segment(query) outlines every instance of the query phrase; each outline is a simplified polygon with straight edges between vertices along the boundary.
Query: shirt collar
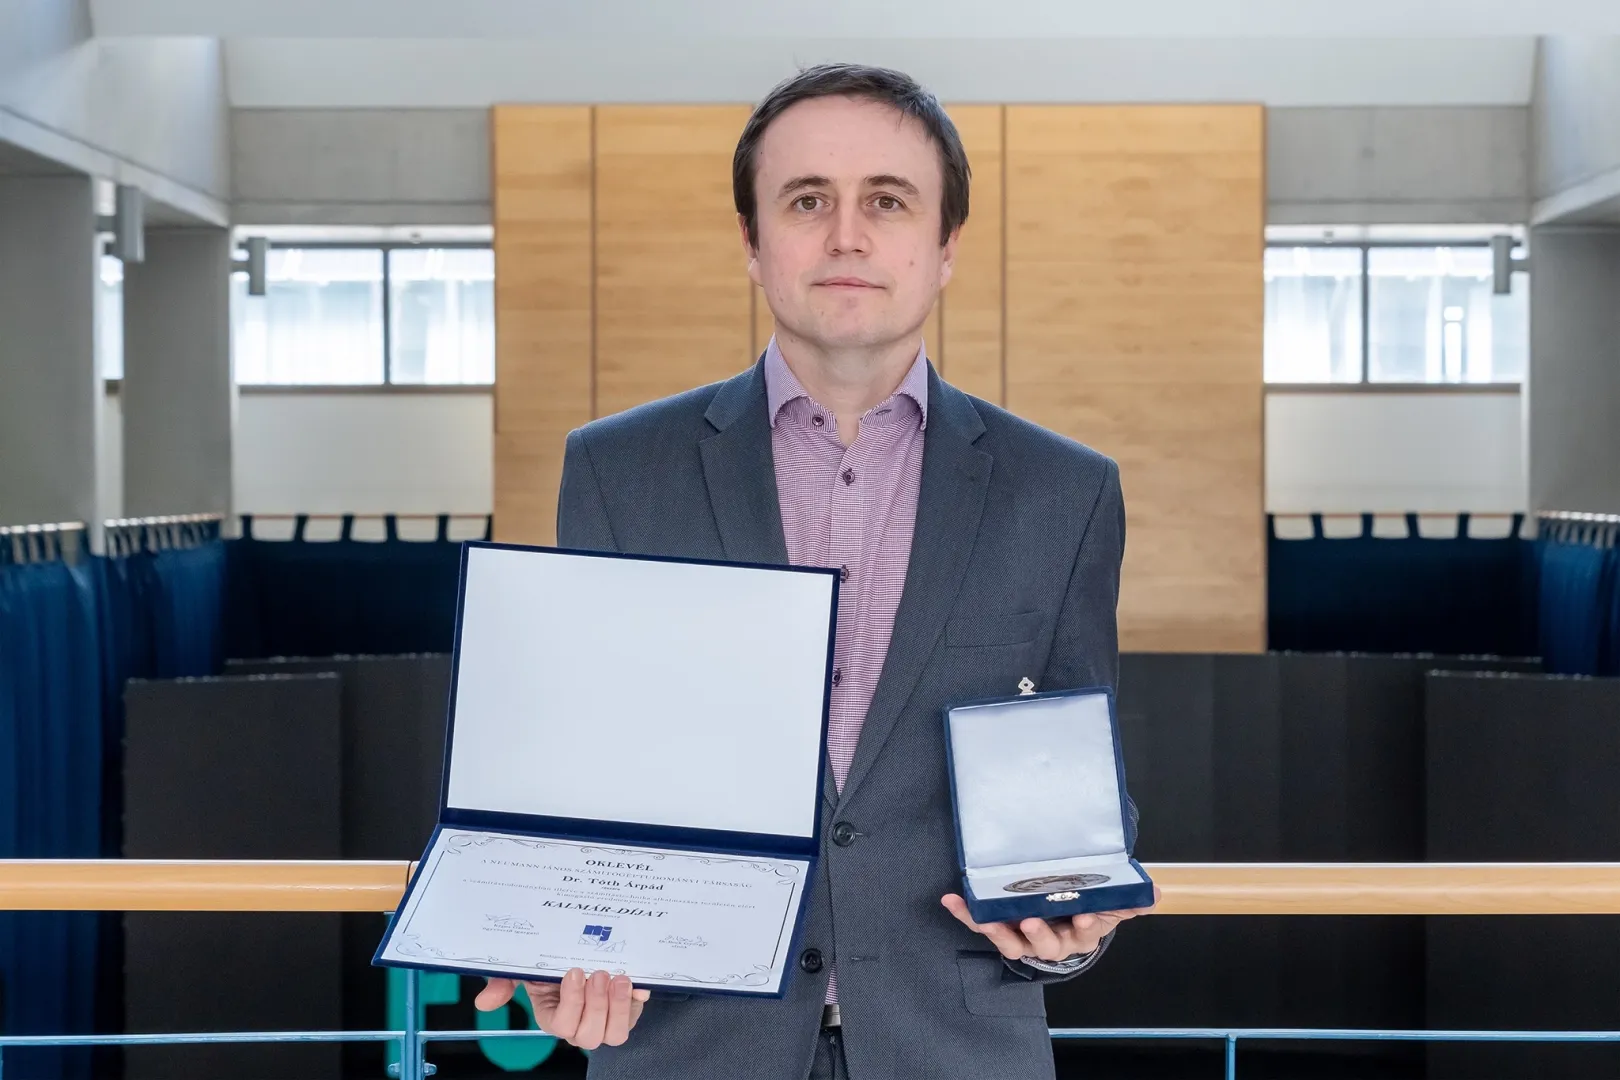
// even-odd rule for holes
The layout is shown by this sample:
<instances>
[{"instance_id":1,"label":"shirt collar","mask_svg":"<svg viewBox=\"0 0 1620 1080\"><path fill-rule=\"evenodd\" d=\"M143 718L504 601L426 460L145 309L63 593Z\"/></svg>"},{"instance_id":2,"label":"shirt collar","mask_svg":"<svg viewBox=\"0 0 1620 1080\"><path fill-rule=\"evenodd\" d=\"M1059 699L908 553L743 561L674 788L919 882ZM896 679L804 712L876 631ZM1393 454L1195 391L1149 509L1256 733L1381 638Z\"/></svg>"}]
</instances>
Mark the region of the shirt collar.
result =
<instances>
[{"instance_id":1,"label":"shirt collar","mask_svg":"<svg viewBox=\"0 0 1620 1080\"><path fill-rule=\"evenodd\" d=\"M800 397L813 400L794 374L782 355L773 336L765 351L764 368L770 424L774 428L783 408ZM928 415L928 363L925 346L920 347L914 362L895 392L911 398L917 405L920 417L919 428L926 430Z\"/></svg>"}]
</instances>

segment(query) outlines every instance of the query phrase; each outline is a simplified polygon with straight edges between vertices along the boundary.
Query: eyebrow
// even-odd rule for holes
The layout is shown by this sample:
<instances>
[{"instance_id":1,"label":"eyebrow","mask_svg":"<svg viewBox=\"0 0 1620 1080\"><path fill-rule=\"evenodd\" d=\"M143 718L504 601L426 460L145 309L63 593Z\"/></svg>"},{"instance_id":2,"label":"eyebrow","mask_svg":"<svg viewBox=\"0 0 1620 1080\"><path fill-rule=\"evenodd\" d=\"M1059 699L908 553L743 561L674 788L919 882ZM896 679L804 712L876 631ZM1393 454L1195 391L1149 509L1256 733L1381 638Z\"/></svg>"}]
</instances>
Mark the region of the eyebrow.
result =
<instances>
[{"instance_id":1,"label":"eyebrow","mask_svg":"<svg viewBox=\"0 0 1620 1080\"><path fill-rule=\"evenodd\" d=\"M806 175L788 179L779 190L778 197L783 197L805 189L820 187L832 187L832 182L828 177L817 175ZM865 178L864 187L890 187L899 189L912 196L920 194L919 189L912 183L903 177L892 174L877 174Z\"/></svg>"},{"instance_id":2,"label":"eyebrow","mask_svg":"<svg viewBox=\"0 0 1620 1080\"><path fill-rule=\"evenodd\" d=\"M785 182L779 190L778 197L784 197L797 191L809 188L820 187L831 187L831 180L825 176L813 175L806 175L792 178Z\"/></svg>"},{"instance_id":3,"label":"eyebrow","mask_svg":"<svg viewBox=\"0 0 1620 1080\"><path fill-rule=\"evenodd\" d=\"M867 177L865 183L869 187L890 187L897 188L910 195L915 196L920 194L919 189L903 177L890 174L880 174Z\"/></svg>"}]
</instances>

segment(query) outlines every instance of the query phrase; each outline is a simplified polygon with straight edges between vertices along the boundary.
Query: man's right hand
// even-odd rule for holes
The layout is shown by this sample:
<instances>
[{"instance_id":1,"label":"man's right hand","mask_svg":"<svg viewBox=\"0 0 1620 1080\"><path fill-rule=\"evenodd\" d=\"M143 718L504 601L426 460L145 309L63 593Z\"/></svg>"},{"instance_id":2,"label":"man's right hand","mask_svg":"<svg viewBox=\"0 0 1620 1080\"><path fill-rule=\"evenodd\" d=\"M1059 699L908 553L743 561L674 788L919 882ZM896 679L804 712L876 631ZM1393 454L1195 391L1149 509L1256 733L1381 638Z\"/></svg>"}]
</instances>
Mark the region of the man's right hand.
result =
<instances>
[{"instance_id":1,"label":"man's right hand","mask_svg":"<svg viewBox=\"0 0 1620 1080\"><path fill-rule=\"evenodd\" d=\"M584 1050L593 1050L603 1045L622 1046L641 1014L651 991L634 988L628 976L609 977L606 972L596 971L588 979L580 968L568 972L560 984L547 982L524 982L501 978L490 979L474 1001L480 1011L490 1011L509 1004L520 984L528 995L537 1025L545 1032Z\"/></svg>"}]
</instances>

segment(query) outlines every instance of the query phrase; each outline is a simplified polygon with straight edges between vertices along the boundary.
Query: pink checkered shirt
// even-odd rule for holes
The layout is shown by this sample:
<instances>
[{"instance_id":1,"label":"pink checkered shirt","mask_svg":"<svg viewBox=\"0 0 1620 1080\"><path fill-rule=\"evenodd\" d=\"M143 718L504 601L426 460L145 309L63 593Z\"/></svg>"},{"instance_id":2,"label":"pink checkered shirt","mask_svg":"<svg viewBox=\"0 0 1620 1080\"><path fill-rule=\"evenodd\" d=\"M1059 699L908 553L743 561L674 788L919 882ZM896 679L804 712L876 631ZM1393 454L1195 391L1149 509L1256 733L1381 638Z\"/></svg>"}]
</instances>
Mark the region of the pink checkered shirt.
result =
<instances>
[{"instance_id":1,"label":"pink checkered shirt","mask_svg":"<svg viewBox=\"0 0 1620 1080\"><path fill-rule=\"evenodd\" d=\"M764 361L775 473L787 550L792 564L842 568L828 741L829 762L841 791L887 654L909 562L919 494L927 410L928 367L925 350L920 353L896 392L863 415L857 440L847 448L838 437L835 415L810 397L771 340ZM836 1002L836 971L828 988L827 1003Z\"/></svg>"}]
</instances>

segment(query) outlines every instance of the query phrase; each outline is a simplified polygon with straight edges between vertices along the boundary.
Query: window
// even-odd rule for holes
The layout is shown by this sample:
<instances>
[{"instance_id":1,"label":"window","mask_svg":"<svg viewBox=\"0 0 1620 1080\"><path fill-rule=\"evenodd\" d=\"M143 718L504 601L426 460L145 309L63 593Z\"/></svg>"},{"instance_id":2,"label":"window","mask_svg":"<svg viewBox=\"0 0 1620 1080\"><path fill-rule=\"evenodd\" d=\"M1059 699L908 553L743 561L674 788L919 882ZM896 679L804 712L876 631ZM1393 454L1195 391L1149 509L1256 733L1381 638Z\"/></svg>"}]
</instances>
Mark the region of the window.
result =
<instances>
[{"instance_id":1,"label":"window","mask_svg":"<svg viewBox=\"0 0 1620 1080\"><path fill-rule=\"evenodd\" d=\"M1491 251L1480 247L1441 247L1433 248L1380 248L1369 250L1369 382L1482 383L1523 380L1528 349L1527 288L1522 278L1516 278L1512 295L1493 295Z\"/></svg>"},{"instance_id":2,"label":"window","mask_svg":"<svg viewBox=\"0 0 1620 1080\"><path fill-rule=\"evenodd\" d=\"M1334 382L1359 381L1362 352L1362 251L1358 249L1295 247L1267 248L1264 263L1266 307L1264 334L1264 371L1267 382Z\"/></svg>"},{"instance_id":3,"label":"window","mask_svg":"<svg viewBox=\"0 0 1620 1080\"><path fill-rule=\"evenodd\" d=\"M1491 249L1481 243L1443 245L1371 244L1272 246L1266 250L1265 380L1272 382L1391 383L1457 384L1519 382L1525 377L1528 355L1528 286L1523 274L1514 276L1510 295L1494 295Z\"/></svg>"},{"instance_id":4,"label":"window","mask_svg":"<svg viewBox=\"0 0 1620 1080\"><path fill-rule=\"evenodd\" d=\"M399 249L388 251L390 288L391 348L390 381L397 383L434 384L490 383L494 382L494 263L492 249Z\"/></svg>"},{"instance_id":5,"label":"window","mask_svg":"<svg viewBox=\"0 0 1620 1080\"><path fill-rule=\"evenodd\" d=\"M272 247L267 256L267 296L249 297L245 275L232 277L233 352L237 382L250 385L490 384L494 377L493 255L489 247L421 247L310 245Z\"/></svg>"}]
</instances>

